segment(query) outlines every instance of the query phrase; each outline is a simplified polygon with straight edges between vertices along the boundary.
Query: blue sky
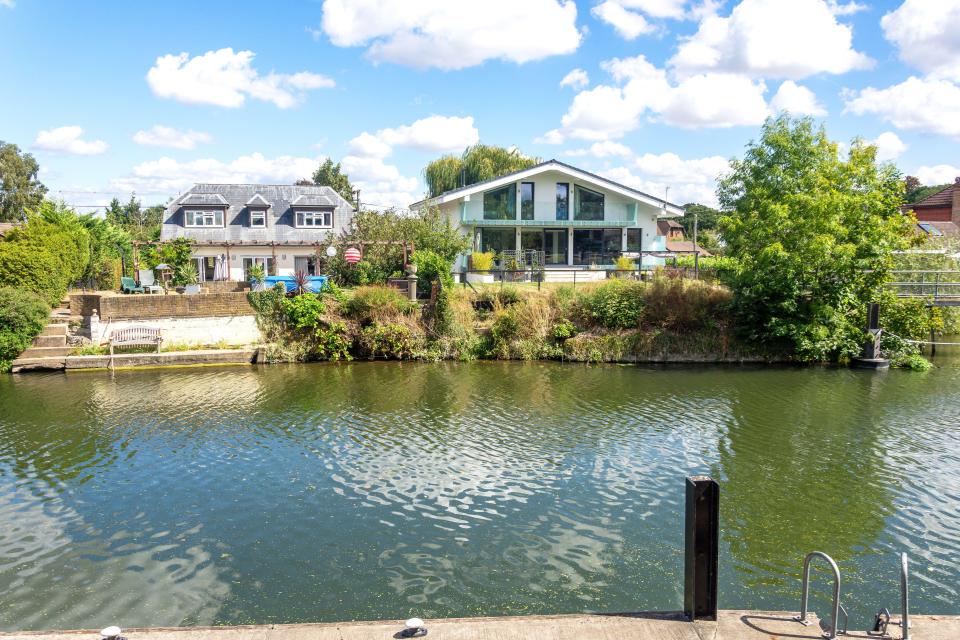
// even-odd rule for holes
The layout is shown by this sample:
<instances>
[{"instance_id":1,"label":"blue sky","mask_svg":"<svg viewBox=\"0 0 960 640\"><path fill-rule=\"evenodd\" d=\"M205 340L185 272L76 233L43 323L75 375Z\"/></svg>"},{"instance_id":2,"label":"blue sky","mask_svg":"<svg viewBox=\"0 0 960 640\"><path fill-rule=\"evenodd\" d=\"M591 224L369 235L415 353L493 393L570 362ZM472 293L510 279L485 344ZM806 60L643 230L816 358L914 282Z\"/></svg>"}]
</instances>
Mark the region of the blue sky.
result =
<instances>
[{"instance_id":1,"label":"blue sky","mask_svg":"<svg viewBox=\"0 0 960 640\"><path fill-rule=\"evenodd\" d=\"M756 134L765 115L782 108L823 119L832 138L877 140L882 156L930 184L960 176L960 0L852 1L844 0L550 0L420 1L351 0L252 2L77 2L46 0L0 0L0 73L6 87L0 106L0 138L33 153L42 166L41 180L70 204L93 205L135 192L147 203L162 202L197 181L289 182L308 175L325 156L342 161L368 203L403 206L423 194L420 172L428 160L477 141L517 147L529 155L557 158L660 195L670 186L670 200L711 202L715 176Z\"/></svg>"}]
</instances>

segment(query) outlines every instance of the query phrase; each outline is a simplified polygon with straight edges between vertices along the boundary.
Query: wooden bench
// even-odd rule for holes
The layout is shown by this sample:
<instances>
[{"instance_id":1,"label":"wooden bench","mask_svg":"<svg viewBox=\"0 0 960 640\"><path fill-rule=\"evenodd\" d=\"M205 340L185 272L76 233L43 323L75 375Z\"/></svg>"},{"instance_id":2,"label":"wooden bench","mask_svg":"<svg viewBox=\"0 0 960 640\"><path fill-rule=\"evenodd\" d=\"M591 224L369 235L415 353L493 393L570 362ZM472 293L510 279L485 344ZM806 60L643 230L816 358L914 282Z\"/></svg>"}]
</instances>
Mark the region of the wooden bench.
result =
<instances>
[{"instance_id":1,"label":"wooden bench","mask_svg":"<svg viewBox=\"0 0 960 640\"><path fill-rule=\"evenodd\" d=\"M110 356L114 356L114 346L120 346L147 345L156 345L158 354L163 340L160 328L142 327L131 327L129 328L115 330L110 333L109 340Z\"/></svg>"}]
</instances>

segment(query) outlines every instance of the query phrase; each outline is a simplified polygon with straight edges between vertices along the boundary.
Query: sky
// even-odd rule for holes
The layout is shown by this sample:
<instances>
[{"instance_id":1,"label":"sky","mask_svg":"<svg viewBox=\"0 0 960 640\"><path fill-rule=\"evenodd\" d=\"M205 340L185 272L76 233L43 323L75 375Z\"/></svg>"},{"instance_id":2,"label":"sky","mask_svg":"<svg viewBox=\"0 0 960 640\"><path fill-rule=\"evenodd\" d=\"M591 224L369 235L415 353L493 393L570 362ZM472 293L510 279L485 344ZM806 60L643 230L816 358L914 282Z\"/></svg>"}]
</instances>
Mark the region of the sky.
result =
<instances>
[{"instance_id":1,"label":"sky","mask_svg":"<svg viewBox=\"0 0 960 640\"><path fill-rule=\"evenodd\" d=\"M479 142L516 147L527 155L564 161L644 191L677 202L715 203L715 180L759 133L765 117L783 110L822 120L831 138L845 144L858 137L878 144L878 156L928 184L952 182L960 169L960 0L482 0L277 0L270 2L0 0L0 75L5 83L0 108L0 138L34 154L51 195L86 211L135 192L144 204L162 203L198 182L290 183L308 177L327 156L340 163L371 207L406 206L424 195L422 168L432 159Z\"/></svg>"}]
</instances>

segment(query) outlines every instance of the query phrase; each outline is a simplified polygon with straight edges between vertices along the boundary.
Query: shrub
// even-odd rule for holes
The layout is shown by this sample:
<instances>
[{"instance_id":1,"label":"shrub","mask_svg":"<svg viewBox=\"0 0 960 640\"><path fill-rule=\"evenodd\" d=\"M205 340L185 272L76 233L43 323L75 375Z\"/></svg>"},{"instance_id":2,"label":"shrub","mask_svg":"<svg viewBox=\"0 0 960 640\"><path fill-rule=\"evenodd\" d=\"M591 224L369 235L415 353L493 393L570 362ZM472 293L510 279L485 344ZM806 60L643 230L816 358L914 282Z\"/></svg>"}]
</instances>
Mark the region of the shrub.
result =
<instances>
[{"instance_id":1,"label":"shrub","mask_svg":"<svg viewBox=\"0 0 960 640\"><path fill-rule=\"evenodd\" d=\"M64 273L60 260L48 251L41 247L26 243L14 242L0 242L0 286L14 287L35 293L51 306L58 306L66 291L68 282L68 274Z\"/></svg>"},{"instance_id":2,"label":"shrub","mask_svg":"<svg viewBox=\"0 0 960 640\"><path fill-rule=\"evenodd\" d=\"M404 359L411 358L424 347L422 335L418 335L411 327L403 324L390 323L385 325L372 325L361 329L359 339L359 346L363 354L371 358L382 357L393 359Z\"/></svg>"},{"instance_id":3,"label":"shrub","mask_svg":"<svg viewBox=\"0 0 960 640\"><path fill-rule=\"evenodd\" d=\"M643 295L644 287L641 283L622 280L612 280L603 284L582 296L581 301L587 316L593 324L612 329L626 329L638 327L641 314L644 308L644 300Z\"/></svg>"},{"instance_id":4,"label":"shrub","mask_svg":"<svg viewBox=\"0 0 960 640\"><path fill-rule=\"evenodd\" d=\"M630 258L625 256L620 256L615 259L614 263L616 270L636 270L637 266L636 262Z\"/></svg>"},{"instance_id":5,"label":"shrub","mask_svg":"<svg viewBox=\"0 0 960 640\"><path fill-rule=\"evenodd\" d=\"M494 261L494 252L475 252L471 254L471 261L473 270L480 271L488 271L492 269Z\"/></svg>"},{"instance_id":6,"label":"shrub","mask_svg":"<svg viewBox=\"0 0 960 640\"><path fill-rule=\"evenodd\" d=\"M326 308L322 300L316 294L306 293L298 296L283 299L282 308L288 327L296 330L307 331L313 331L319 327Z\"/></svg>"},{"instance_id":7,"label":"shrub","mask_svg":"<svg viewBox=\"0 0 960 640\"><path fill-rule=\"evenodd\" d=\"M729 290L724 287L700 281L658 277L646 286L644 293L645 307L642 316L642 324L679 332L706 329L726 324L732 296Z\"/></svg>"},{"instance_id":8,"label":"shrub","mask_svg":"<svg viewBox=\"0 0 960 640\"><path fill-rule=\"evenodd\" d=\"M366 286L357 289L352 297L343 303L343 310L346 315L357 320L363 324L378 322L387 323L399 316L411 315L417 308L417 303L411 301L398 290L390 287L382 286Z\"/></svg>"},{"instance_id":9,"label":"shrub","mask_svg":"<svg viewBox=\"0 0 960 640\"><path fill-rule=\"evenodd\" d=\"M315 353L318 358L335 361L343 359L350 361L352 357L349 352L352 342L346 324L342 322L332 322L327 327L316 330L316 336Z\"/></svg>"},{"instance_id":10,"label":"shrub","mask_svg":"<svg viewBox=\"0 0 960 640\"><path fill-rule=\"evenodd\" d=\"M29 347L34 337L39 334L45 325L49 315L50 309L41 297L32 292L19 290L9 287L0 287L0 371L8 370L11 362L25 349Z\"/></svg>"},{"instance_id":11,"label":"shrub","mask_svg":"<svg viewBox=\"0 0 960 640\"><path fill-rule=\"evenodd\" d=\"M411 261L417 265L417 274L418 280L425 282L439 281L443 288L450 288L454 285L452 274L452 263L439 254L429 250L416 250L411 257Z\"/></svg>"}]
</instances>

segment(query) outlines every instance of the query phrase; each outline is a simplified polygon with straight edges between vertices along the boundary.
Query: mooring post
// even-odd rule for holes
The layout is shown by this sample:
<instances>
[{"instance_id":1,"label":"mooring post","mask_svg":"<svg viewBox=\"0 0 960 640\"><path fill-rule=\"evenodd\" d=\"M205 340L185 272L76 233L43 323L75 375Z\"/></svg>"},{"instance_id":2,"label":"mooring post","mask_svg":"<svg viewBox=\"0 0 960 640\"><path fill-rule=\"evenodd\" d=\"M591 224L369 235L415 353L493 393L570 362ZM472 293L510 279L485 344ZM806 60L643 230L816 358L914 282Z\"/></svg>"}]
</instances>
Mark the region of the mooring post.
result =
<instances>
[{"instance_id":1,"label":"mooring post","mask_svg":"<svg viewBox=\"0 0 960 640\"><path fill-rule=\"evenodd\" d=\"M687 476L686 482L685 541L684 592L684 613L691 620L716 620L718 607L719 500L719 484L709 476Z\"/></svg>"}]
</instances>

